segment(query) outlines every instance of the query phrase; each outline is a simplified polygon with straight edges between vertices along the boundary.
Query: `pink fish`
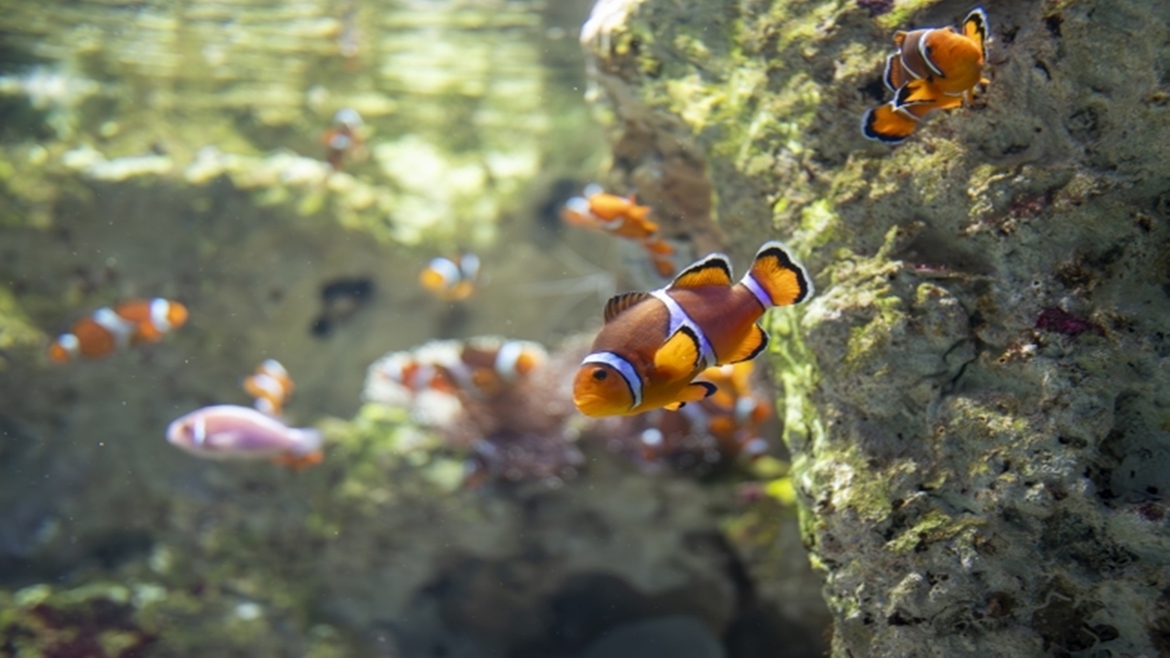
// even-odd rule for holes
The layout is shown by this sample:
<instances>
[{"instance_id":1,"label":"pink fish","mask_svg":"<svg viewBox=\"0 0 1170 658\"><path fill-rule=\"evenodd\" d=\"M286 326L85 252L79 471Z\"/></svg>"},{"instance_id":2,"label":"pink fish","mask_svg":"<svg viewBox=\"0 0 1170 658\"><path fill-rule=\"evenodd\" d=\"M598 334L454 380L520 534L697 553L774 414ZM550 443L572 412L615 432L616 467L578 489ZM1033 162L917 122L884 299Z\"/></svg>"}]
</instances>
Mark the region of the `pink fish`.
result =
<instances>
[{"instance_id":1,"label":"pink fish","mask_svg":"<svg viewBox=\"0 0 1170 658\"><path fill-rule=\"evenodd\" d=\"M252 408L233 405L217 405L198 409L173 421L166 432L168 442L199 457L213 459L265 459L300 470L320 462L322 458L321 446L322 436L318 430L291 428L271 417Z\"/></svg>"}]
</instances>

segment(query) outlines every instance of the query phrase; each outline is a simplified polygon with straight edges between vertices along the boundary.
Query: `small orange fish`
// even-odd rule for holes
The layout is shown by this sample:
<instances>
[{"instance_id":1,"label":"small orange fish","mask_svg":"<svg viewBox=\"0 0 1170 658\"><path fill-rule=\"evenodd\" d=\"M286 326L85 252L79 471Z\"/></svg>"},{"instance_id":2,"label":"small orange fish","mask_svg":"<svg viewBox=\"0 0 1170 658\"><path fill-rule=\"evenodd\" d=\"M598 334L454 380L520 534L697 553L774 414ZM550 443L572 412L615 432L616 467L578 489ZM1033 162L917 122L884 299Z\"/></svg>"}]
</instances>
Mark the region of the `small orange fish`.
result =
<instances>
[{"instance_id":1,"label":"small orange fish","mask_svg":"<svg viewBox=\"0 0 1170 658\"><path fill-rule=\"evenodd\" d=\"M718 387L716 393L700 403L699 407L704 413L706 431L716 438L724 452L731 455L745 455L753 459L767 451L767 443L760 435L760 426L772 416L771 405L754 394L750 381L753 363L745 362L710 368L700 374L699 379L713 383Z\"/></svg>"},{"instance_id":2,"label":"small orange fish","mask_svg":"<svg viewBox=\"0 0 1170 658\"><path fill-rule=\"evenodd\" d=\"M61 334L49 347L48 356L55 362L62 363L76 357L99 358L131 345L159 341L166 333L184 324L189 316L185 306L177 302L157 298L152 300L130 300L119 304L112 308L103 307L75 323L69 332Z\"/></svg>"},{"instance_id":3,"label":"small orange fish","mask_svg":"<svg viewBox=\"0 0 1170 658\"><path fill-rule=\"evenodd\" d=\"M419 281L422 286L444 301L460 301L468 298L475 292L480 270L480 259L474 253L465 253L454 258L439 257L432 259L419 275Z\"/></svg>"},{"instance_id":4,"label":"small orange fish","mask_svg":"<svg viewBox=\"0 0 1170 658\"><path fill-rule=\"evenodd\" d=\"M535 343L517 340L506 340L495 337L480 337L467 340L461 351L459 361L441 366L449 378L459 383L463 389L474 394L493 396L499 394L505 387L543 364L548 358L543 347Z\"/></svg>"},{"instance_id":5,"label":"small orange fish","mask_svg":"<svg viewBox=\"0 0 1170 658\"><path fill-rule=\"evenodd\" d=\"M883 79L886 86L896 94L890 102L867 111L862 120L862 132L865 137L889 143L898 143L913 133L922 118L934 110L947 110L960 107L976 86L990 82L982 75L988 38L988 22L984 9L977 7L966 16L960 30L950 27L900 31L895 34L894 41L898 50L887 58Z\"/></svg>"},{"instance_id":6,"label":"small orange fish","mask_svg":"<svg viewBox=\"0 0 1170 658\"><path fill-rule=\"evenodd\" d=\"M342 108L334 115L334 126L325 132L321 138L321 142L326 148L325 159L335 171L342 171L347 157L363 148L363 143L357 132L364 123L359 113L351 108Z\"/></svg>"},{"instance_id":7,"label":"small orange fish","mask_svg":"<svg viewBox=\"0 0 1170 658\"><path fill-rule=\"evenodd\" d=\"M277 361L273 359L266 359L257 368L253 374L243 380L243 388L248 394L255 398L254 406L258 410L273 416L280 416L283 412L283 408L287 400L295 389L295 385L286 369Z\"/></svg>"},{"instance_id":8,"label":"small orange fish","mask_svg":"<svg viewBox=\"0 0 1170 658\"><path fill-rule=\"evenodd\" d=\"M674 274L674 264L671 258L675 249L659 237L657 224L648 219L651 207L637 205L635 196L622 197L606 193L598 185L591 185L585 188L584 197L573 197L566 202L561 213L562 218L567 224L610 233L619 237L638 242L643 246L659 274L665 278Z\"/></svg>"},{"instance_id":9,"label":"small orange fish","mask_svg":"<svg viewBox=\"0 0 1170 658\"><path fill-rule=\"evenodd\" d=\"M574 379L573 398L578 410L589 416L630 415L661 407L676 409L686 402L700 400L713 394L717 388L709 382L694 381L706 367L751 360L767 346L767 334L756 322L769 307L802 303L814 293L811 278L781 242L766 242L756 254L752 267L739 283L733 285L730 264L723 254L713 254L689 266L665 288L656 291L627 293L610 299L605 308L605 323Z\"/></svg>"}]
</instances>

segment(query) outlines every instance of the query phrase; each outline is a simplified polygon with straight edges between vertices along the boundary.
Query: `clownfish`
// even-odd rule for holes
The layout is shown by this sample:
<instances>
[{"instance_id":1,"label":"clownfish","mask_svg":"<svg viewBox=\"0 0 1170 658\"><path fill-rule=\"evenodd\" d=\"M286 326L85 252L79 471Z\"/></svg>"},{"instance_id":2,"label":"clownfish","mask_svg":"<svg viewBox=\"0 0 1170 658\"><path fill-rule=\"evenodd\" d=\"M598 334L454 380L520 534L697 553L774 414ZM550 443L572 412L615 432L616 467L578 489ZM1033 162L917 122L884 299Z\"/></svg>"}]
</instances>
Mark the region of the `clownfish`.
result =
<instances>
[{"instance_id":1,"label":"clownfish","mask_svg":"<svg viewBox=\"0 0 1170 658\"><path fill-rule=\"evenodd\" d=\"M572 382L574 403L587 416L630 415L661 407L676 409L686 402L700 400L715 393L716 385L694 379L707 367L751 360L767 346L767 334L756 322L769 307L801 303L813 295L813 284L805 268L796 261L782 242L766 242L756 254L752 267L739 283L733 285L730 263L724 254L713 254L689 266L665 288L651 292L637 292L618 295L607 302L604 313L605 323Z\"/></svg>"},{"instance_id":2,"label":"clownfish","mask_svg":"<svg viewBox=\"0 0 1170 658\"><path fill-rule=\"evenodd\" d=\"M465 253L454 258L439 257L432 259L419 275L419 281L422 286L444 301L461 301L471 296L475 291L480 269L480 258L473 253Z\"/></svg>"},{"instance_id":3,"label":"clownfish","mask_svg":"<svg viewBox=\"0 0 1170 658\"><path fill-rule=\"evenodd\" d=\"M896 33L893 40L898 50L887 58L883 78L886 87L896 95L890 102L867 111L862 120L861 128L864 137L889 143L900 142L912 134L921 119L934 110L947 110L959 107L977 85L990 83L982 74L988 37L988 19L983 9L977 7L968 14L959 30L952 27L922 29Z\"/></svg>"},{"instance_id":4,"label":"clownfish","mask_svg":"<svg viewBox=\"0 0 1170 658\"><path fill-rule=\"evenodd\" d=\"M169 443L199 457L218 460L239 459L265 459L298 470L320 463L323 458L321 447L323 437L318 430L307 428L291 428L271 416L251 408L233 405L216 405L198 409L175 420L168 426L166 437Z\"/></svg>"},{"instance_id":5,"label":"clownfish","mask_svg":"<svg viewBox=\"0 0 1170 658\"><path fill-rule=\"evenodd\" d=\"M760 436L759 427L773 415L771 405L754 394L750 382L753 366L750 361L706 369L698 378L717 385L717 393L702 401L700 407L706 414L706 431L718 441L725 452L734 455L744 455L753 460L767 451L767 442Z\"/></svg>"},{"instance_id":6,"label":"clownfish","mask_svg":"<svg viewBox=\"0 0 1170 658\"><path fill-rule=\"evenodd\" d=\"M68 332L62 334L49 346L48 355L52 361L62 363L76 357L99 358L131 345L160 341L166 333L184 324L189 316L185 306L177 302L157 298L152 300L129 300L112 307L103 307L75 323Z\"/></svg>"},{"instance_id":7,"label":"clownfish","mask_svg":"<svg viewBox=\"0 0 1170 658\"><path fill-rule=\"evenodd\" d=\"M287 400L295 389L295 385L287 371L282 364L273 359L267 359L258 366L253 374L244 379L242 386L246 393L255 398L254 407L261 412L274 416L280 416Z\"/></svg>"},{"instance_id":8,"label":"clownfish","mask_svg":"<svg viewBox=\"0 0 1170 658\"><path fill-rule=\"evenodd\" d=\"M336 172L343 169L346 158L352 153L362 148L362 141L357 132L364 123L359 113L351 108L342 108L336 112L333 120L334 125L321 136L321 143L325 146L326 152L325 159Z\"/></svg>"},{"instance_id":9,"label":"clownfish","mask_svg":"<svg viewBox=\"0 0 1170 658\"><path fill-rule=\"evenodd\" d=\"M674 248L659 237L657 224L647 218L652 208L638 205L634 195L623 197L603 192L601 186L589 185L584 189L584 196L570 198L562 208L561 217L567 224L607 232L619 237L638 242L643 246L656 270L662 277L671 277L674 272L673 254Z\"/></svg>"},{"instance_id":10,"label":"clownfish","mask_svg":"<svg viewBox=\"0 0 1170 658\"><path fill-rule=\"evenodd\" d=\"M378 360L372 367L372 373L379 379L402 387L412 395L427 390L433 390L452 394L457 390L444 369L439 363L455 362L456 348L453 341L433 341L417 349L417 353L404 351L391 353Z\"/></svg>"},{"instance_id":11,"label":"clownfish","mask_svg":"<svg viewBox=\"0 0 1170 658\"><path fill-rule=\"evenodd\" d=\"M441 366L450 378L472 393L493 396L499 393L508 385L527 375L547 361L547 355L543 347L533 342L517 340L505 340L495 337L481 337L468 340L462 348L458 362L445 364Z\"/></svg>"}]
</instances>

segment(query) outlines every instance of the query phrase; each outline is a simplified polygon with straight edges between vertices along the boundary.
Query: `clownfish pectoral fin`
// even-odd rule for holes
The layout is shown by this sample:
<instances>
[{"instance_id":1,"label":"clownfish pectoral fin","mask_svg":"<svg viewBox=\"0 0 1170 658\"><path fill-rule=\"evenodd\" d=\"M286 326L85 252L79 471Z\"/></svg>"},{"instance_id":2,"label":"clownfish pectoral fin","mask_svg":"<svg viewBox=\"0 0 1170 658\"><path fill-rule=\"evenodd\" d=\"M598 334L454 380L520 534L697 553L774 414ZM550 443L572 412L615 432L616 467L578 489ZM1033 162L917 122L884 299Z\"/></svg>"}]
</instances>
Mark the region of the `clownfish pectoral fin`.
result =
<instances>
[{"instance_id":1,"label":"clownfish pectoral fin","mask_svg":"<svg viewBox=\"0 0 1170 658\"><path fill-rule=\"evenodd\" d=\"M964 18L962 29L964 36L977 42L980 46L982 56L986 59L986 43L988 39L988 20L985 11L980 7L976 7Z\"/></svg>"},{"instance_id":2,"label":"clownfish pectoral fin","mask_svg":"<svg viewBox=\"0 0 1170 658\"><path fill-rule=\"evenodd\" d=\"M689 327L683 326L657 351L654 357L654 365L656 370L663 373L667 378L672 379L685 376L693 372L698 368L701 356L701 349L699 339Z\"/></svg>"},{"instance_id":3,"label":"clownfish pectoral fin","mask_svg":"<svg viewBox=\"0 0 1170 658\"><path fill-rule=\"evenodd\" d=\"M812 281L807 271L791 254L787 247L779 241L770 241L761 246L756 255L750 270L743 282L756 296L765 309L771 306L783 306L800 303L812 296L814 289Z\"/></svg>"},{"instance_id":4,"label":"clownfish pectoral fin","mask_svg":"<svg viewBox=\"0 0 1170 658\"><path fill-rule=\"evenodd\" d=\"M722 254L712 254L689 266L674 279L669 288L695 288L711 286L724 286L728 287L732 286L731 271L731 266L726 256Z\"/></svg>"},{"instance_id":5,"label":"clownfish pectoral fin","mask_svg":"<svg viewBox=\"0 0 1170 658\"><path fill-rule=\"evenodd\" d=\"M753 324L749 335L724 361L724 363L738 363L752 360L761 353L768 346L768 334L757 324Z\"/></svg>"},{"instance_id":6,"label":"clownfish pectoral fin","mask_svg":"<svg viewBox=\"0 0 1170 658\"><path fill-rule=\"evenodd\" d=\"M323 452L318 449L303 454L289 453L285 453L272 458L271 463L288 468L296 472L300 472L323 462Z\"/></svg>"},{"instance_id":7,"label":"clownfish pectoral fin","mask_svg":"<svg viewBox=\"0 0 1170 658\"><path fill-rule=\"evenodd\" d=\"M604 321L606 324L623 311L628 308L652 296L649 292L631 292L617 295L609 299L606 304L604 310Z\"/></svg>"},{"instance_id":8,"label":"clownfish pectoral fin","mask_svg":"<svg viewBox=\"0 0 1170 658\"><path fill-rule=\"evenodd\" d=\"M891 145L901 142L911 135L918 125L918 119L908 112L900 111L891 102L867 111L862 120L861 127L863 135L868 139L881 141Z\"/></svg>"},{"instance_id":9,"label":"clownfish pectoral fin","mask_svg":"<svg viewBox=\"0 0 1170 658\"><path fill-rule=\"evenodd\" d=\"M665 406L667 410L677 410L683 406L688 402L692 402L702 400L714 394L718 388L715 385L708 382L693 382L682 389L677 400Z\"/></svg>"},{"instance_id":10,"label":"clownfish pectoral fin","mask_svg":"<svg viewBox=\"0 0 1170 658\"><path fill-rule=\"evenodd\" d=\"M943 96L930 83L922 79L916 79L908 82L898 88L892 103L896 108L903 108L917 105L932 104L939 102Z\"/></svg>"}]
</instances>

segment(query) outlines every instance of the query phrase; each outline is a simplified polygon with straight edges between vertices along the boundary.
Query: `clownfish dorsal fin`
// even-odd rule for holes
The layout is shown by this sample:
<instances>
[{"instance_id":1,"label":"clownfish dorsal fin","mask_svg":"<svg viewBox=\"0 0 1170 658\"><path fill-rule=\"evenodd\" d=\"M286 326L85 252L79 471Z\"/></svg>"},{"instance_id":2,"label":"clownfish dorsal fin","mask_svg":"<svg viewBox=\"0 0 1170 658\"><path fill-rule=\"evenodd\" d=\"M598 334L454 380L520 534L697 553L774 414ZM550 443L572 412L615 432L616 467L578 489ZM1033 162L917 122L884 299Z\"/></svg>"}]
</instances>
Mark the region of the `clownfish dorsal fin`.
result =
<instances>
[{"instance_id":1,"label":"clownfish dorsal fin","mask_svg":"<svg viewBox=\"0 0 1170 658\"><path fill-rule=\"evenodd\" d=\"M978 42L981 50L981 54L986 58L986 43L988 39L988 20L985 11L980 7L976 7L967 15L963 22L962 28L964 36Z\"/></svg>"},{"instance_id":2,"label":"clownfish dorsal fin","mask_svg":"<svg viewBox=\"0 0 1170 658\"><path fill-rule=\"evenodd\" d=\"M701 354L701 348L698 336L693 331L690 327L683 326L671 336L661 348L654 355L654 367L671 379L684 376L695 371L699 366Z\"/></svg>"},{"instance_id":3,"label":"clownfish dorsal fin","mask_svg":"<svg viewBox=\"0 0 1170 658\"><path fill-rule=\"evenodd\" d=\"M728 287L732 285L731 266L726 256L722 254L712 254L694 263L681 272L672 282L669 287L670 289L681 288L695 288L711 286L724 286Z\"/></svg>"},{"instance_id":4,"label":"clownfish dorsal fin","mask_svg":"<svg viewBox=\"0 0 1170 658\"><path fill-rule=\"evenodd\" d=\"M711 396L717 391L717 387L713 384L708 382L692 382L681 391L676 401L664 406L668 410L674 411L681 408L688 402L693 402L701 400Z\"/></svg>"},{"instance_id":5,"label":"clownfish dorsal fin","mask_svg":"<svg viewBox=\"0 0 1170 658\"><path fill-rule=\"evenodd\" d=\"M925 80L921 79L915 79L907 82L897 89L893 104L895 108L934 103L938 100L939 96L934 87Z\"/></svg>"},{"instance_id":6,"label":"clownfish dorsal fin","mask_svg":"<svg viewBox=\"0 0 1170 658\"><path fill-rule=\"evenodd\" d=\"M737 363L751 360L761 353L768 346L768 334L757 324L753 324L748 337L736 347L735 351L728 355L727 358L722 360L722 363Z\"/></svg>"},{"instance_id":7,"label":"clownfish dorsal fin","mask_svg":"<svg viewBox=\"0 0 1170 658\"><path fill-rule=\"evenodd\" d=\"M609 299L606 304L604 310L604 322L608 323L619 314L626 309L652 296L651 293L643 292L630 292L617 295Z\"/></svg>"}]
</instances>

